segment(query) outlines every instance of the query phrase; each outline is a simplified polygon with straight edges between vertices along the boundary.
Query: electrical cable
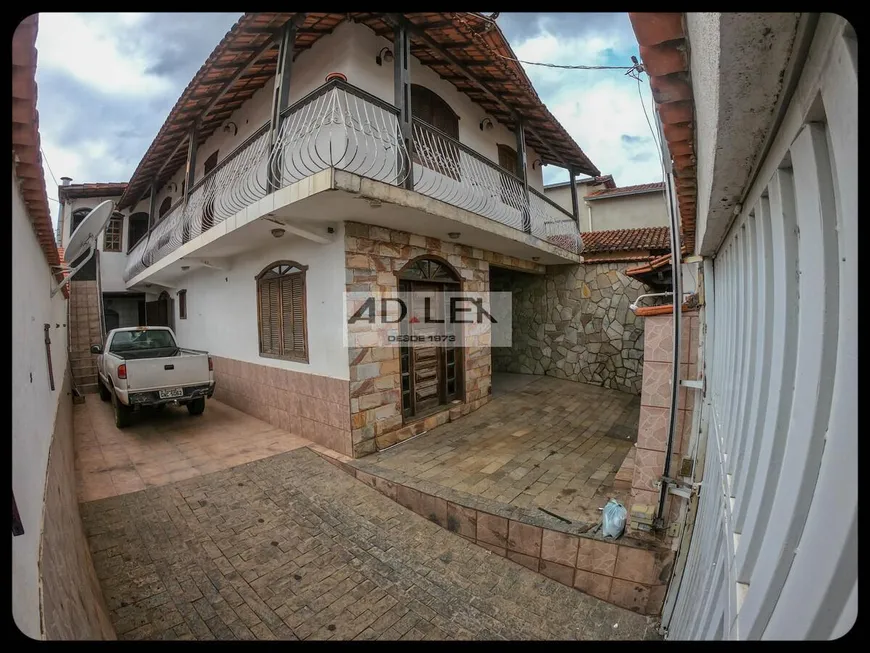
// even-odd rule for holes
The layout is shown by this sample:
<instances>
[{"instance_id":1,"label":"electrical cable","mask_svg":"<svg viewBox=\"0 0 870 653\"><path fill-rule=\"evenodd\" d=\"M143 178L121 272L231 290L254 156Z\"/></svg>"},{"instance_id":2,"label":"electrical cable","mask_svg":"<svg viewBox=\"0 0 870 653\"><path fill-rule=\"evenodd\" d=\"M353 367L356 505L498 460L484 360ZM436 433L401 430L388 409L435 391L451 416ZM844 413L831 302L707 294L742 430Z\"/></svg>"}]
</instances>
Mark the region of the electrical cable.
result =
<instances>
[{"instance_id":1,"label":"electrical cable","mask_svg":"<svg viewBox=\"0 0 870 653\"><path fill-rule=\"evenodd\" d=\"M54 174L43 148L40 145L40 151L45 162L56 185L60 186Z\"/></svg>"},{"instance_id":2,"label":"electrical cable","mask_svg":"<svg viewBox=\"0 0 870 653\"><path fill-rule=\"evenodd\" d=\"M500 58L525 64L559 69L582 70L633 70L636 66L604 66L582 65L567 65L538 62L533 62L505 56L498 53L492 53Z\"/></svg>"},{"instance_id":3,"label":"electrical cable","mask_svg":"<svg viewBox=\"0 0 870 653\"><path fill-rule=\"evenodd\" d=\"M528 61L506 56L494 51L487 46L491 54L503 59L529 65L561 69L582 70L632 70L637 66L607 66L585 65L568 65ZM491 18L474 12L462 12L473 15L475 19L482 20L497 28L497 24L494 19L499 13L495 13ZM480 33L474 31L471 27L461 16L457 16L475 37L481 37Z\"/></svg>"}]
</instances>

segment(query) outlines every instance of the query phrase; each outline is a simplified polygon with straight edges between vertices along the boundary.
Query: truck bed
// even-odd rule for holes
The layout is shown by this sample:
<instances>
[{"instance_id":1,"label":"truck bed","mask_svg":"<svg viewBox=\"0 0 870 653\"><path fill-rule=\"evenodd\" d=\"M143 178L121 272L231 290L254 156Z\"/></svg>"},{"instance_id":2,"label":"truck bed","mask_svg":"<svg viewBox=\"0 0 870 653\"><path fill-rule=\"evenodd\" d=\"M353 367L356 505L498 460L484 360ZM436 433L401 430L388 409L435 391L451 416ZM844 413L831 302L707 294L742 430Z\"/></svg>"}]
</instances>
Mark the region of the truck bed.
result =
<instances>
[{"instance_id":1,"label":"truck bed","mask_svg":"<svg viewBox=\"0 0 870 653\"><path fill-rule=\"evenodd\" d=\"M124 360L127 366L127 392L145 392L165 389L184 388L190 386L208 384L210 379L208 354L201 351L178 348L172 355L155 356L155 352L123 352L119 354L111 354Z\"/></svg>"}]
</instances>

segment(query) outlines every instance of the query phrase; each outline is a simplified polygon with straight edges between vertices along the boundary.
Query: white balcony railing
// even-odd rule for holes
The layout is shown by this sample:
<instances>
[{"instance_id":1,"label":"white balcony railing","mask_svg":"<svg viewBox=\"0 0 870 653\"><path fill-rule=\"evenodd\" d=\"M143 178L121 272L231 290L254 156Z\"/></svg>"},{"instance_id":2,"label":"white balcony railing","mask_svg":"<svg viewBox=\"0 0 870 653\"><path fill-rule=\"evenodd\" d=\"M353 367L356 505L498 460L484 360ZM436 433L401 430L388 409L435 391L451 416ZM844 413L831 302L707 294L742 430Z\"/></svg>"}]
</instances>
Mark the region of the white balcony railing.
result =
<instances>
[{"instance_id":1,"label":"white balcony railing","mask_svg":"<svg viewBox=\"0 0 870 653\"><path fill-rule=\"evenodd\" d=\"M397 108L349 84L337 80L325 84L284 111L273 148L270 144L269 123L265 124L190 189L186 203L178 201L129 254L124 277L128 281L192 239L275 190L332 167L394 185L402 185L413 169L415 191L539 237L572 253L579 253L581 244L578 229L571 215L534 190L527 199L520 179L423 121L413 120L414 158L413 164L402 139Z\"/></svg>"}]
</instances>

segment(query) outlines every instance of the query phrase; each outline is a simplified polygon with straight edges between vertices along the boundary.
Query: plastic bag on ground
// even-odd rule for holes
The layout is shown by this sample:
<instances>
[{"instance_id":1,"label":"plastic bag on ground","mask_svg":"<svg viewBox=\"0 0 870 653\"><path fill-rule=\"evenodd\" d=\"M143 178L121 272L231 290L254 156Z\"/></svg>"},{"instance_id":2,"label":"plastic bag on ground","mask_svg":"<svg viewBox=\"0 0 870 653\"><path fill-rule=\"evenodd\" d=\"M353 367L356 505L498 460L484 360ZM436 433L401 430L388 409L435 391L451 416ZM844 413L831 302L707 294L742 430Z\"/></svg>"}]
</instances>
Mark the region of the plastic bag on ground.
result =
<instances>
[{"instance_id":1,"label":"plastic bag on ground","mask_svg":"<svg viewBox=\"0 0 870 653\"><path fill-rule=\"evenodd\" d=\"M619 538L623 533L625 526L627 513L626 509L620 502L615 499L610 499L604 507L602 511L602 526L601 531L603 536L615 539Z\"/></svg>"}]
</instances>

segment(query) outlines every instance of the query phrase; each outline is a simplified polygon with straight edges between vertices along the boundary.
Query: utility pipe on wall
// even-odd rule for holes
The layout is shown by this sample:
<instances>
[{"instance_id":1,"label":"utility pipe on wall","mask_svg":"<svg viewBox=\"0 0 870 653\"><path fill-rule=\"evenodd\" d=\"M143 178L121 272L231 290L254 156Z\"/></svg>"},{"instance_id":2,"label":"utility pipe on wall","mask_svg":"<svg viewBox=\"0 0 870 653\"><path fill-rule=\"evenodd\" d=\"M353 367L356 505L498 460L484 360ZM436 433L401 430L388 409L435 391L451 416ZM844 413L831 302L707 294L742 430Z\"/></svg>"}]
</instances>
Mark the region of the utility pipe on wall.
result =
<instances>
[{"instance_id":1,"label":"utility pipe on wall","mask_svg":"<svg viewBox=\"0 0 870 653\"><path fill-rule=\"evenodd\" d=\"M675 205L673 183L672 164L669 158L664 163L669 174L665 174L665 187L670 219L671 262L672 268L673 315L673 348L672 375L667 444L664 464L663 477L669 479L674 437L676 431L680 366L680 348L682 304L681 255L679 213ZM660 524L664 519L664 505L667 494L667 481L662 479L657 516Z\"/></svg>"}]
</instances>

